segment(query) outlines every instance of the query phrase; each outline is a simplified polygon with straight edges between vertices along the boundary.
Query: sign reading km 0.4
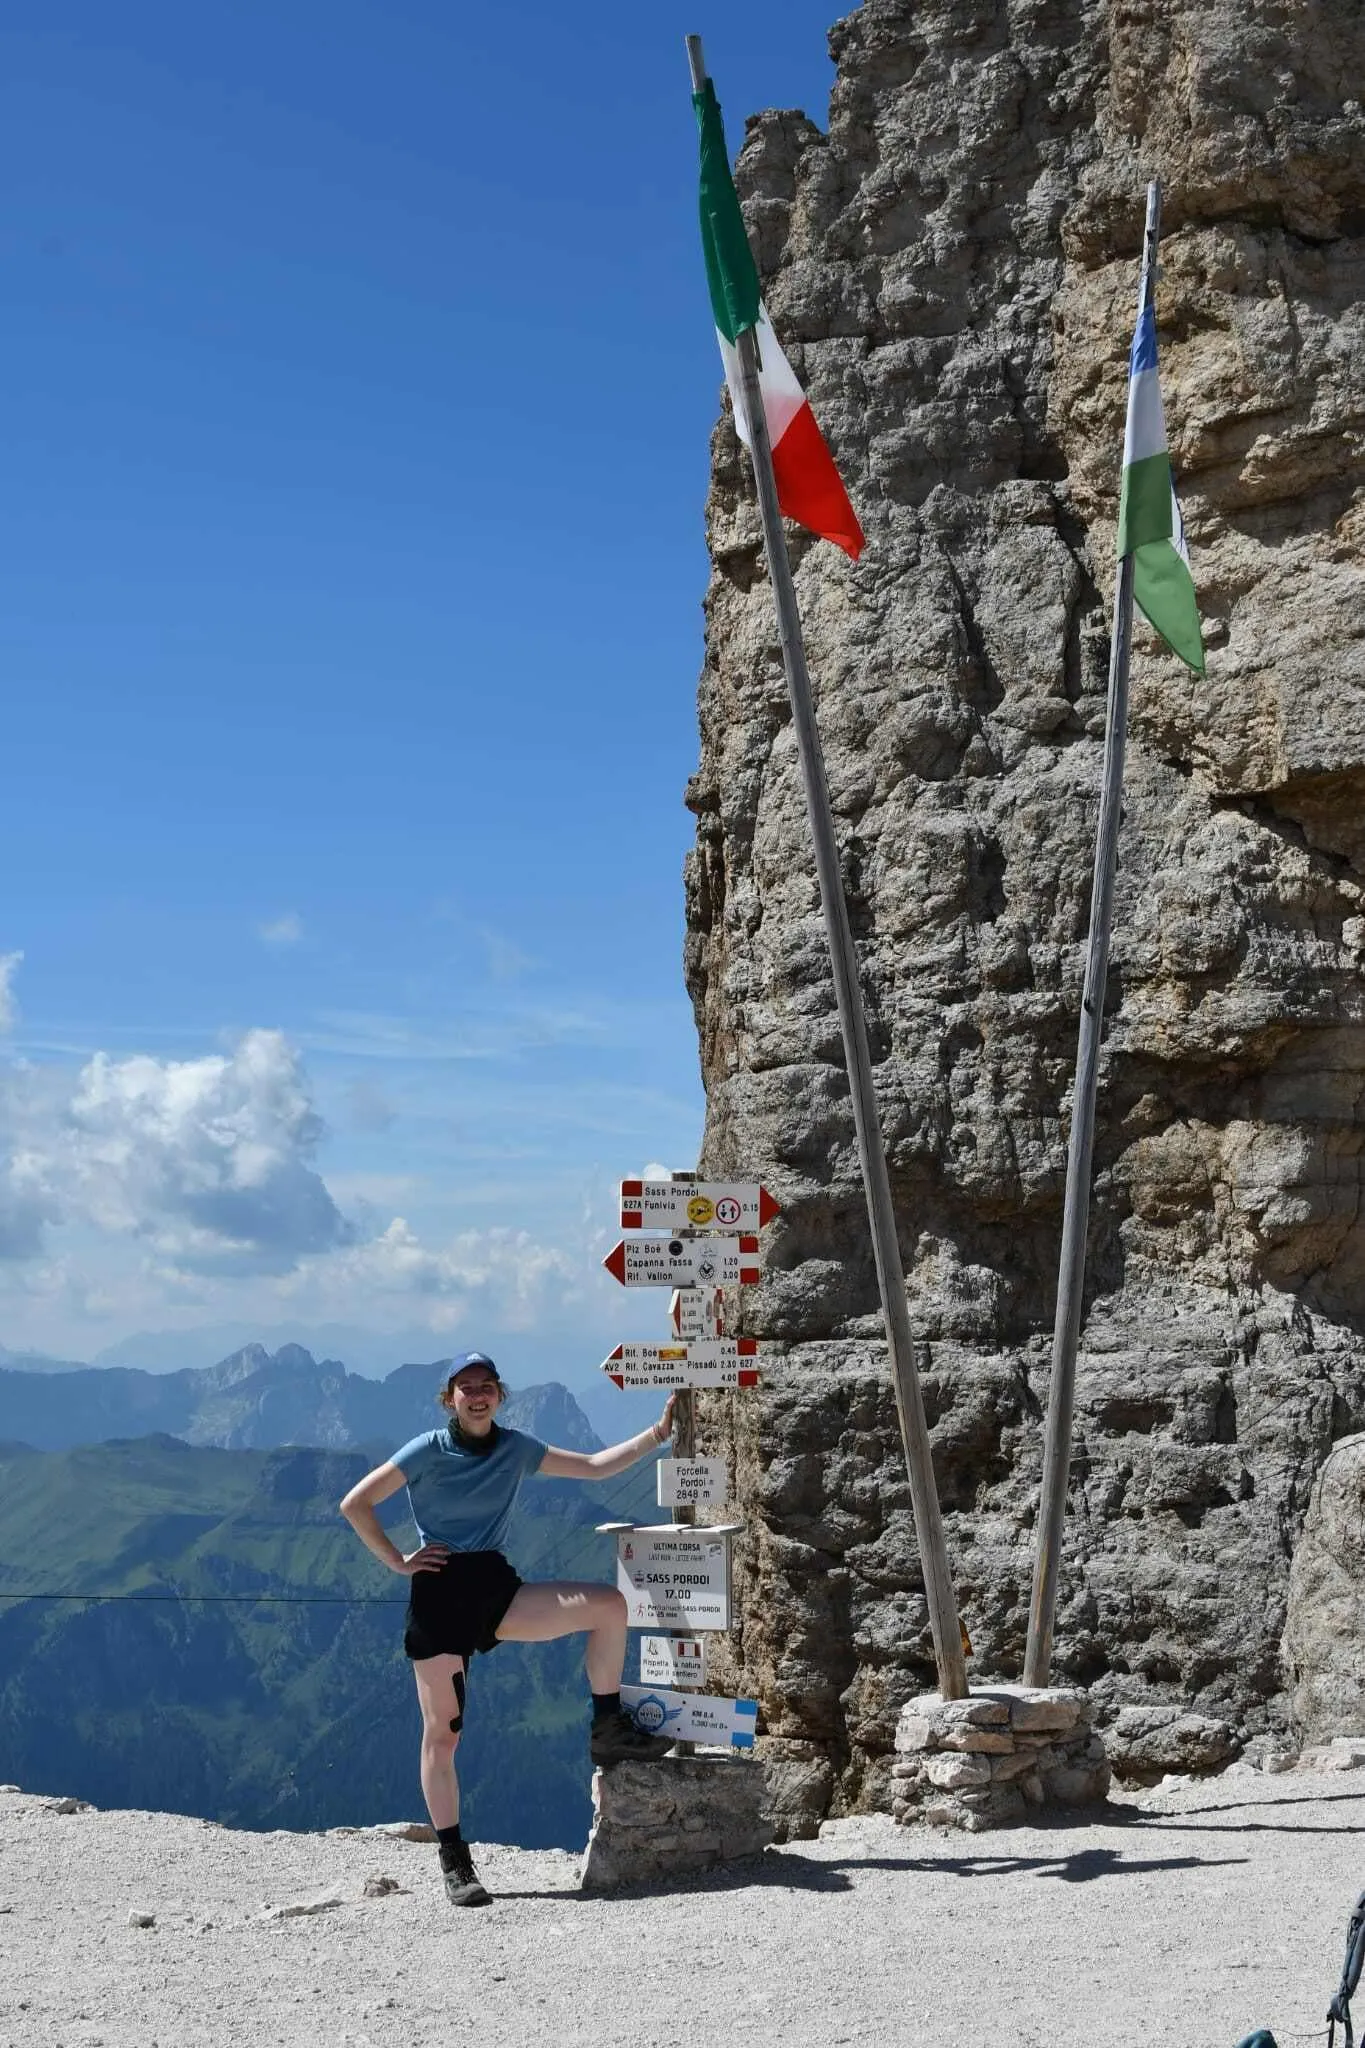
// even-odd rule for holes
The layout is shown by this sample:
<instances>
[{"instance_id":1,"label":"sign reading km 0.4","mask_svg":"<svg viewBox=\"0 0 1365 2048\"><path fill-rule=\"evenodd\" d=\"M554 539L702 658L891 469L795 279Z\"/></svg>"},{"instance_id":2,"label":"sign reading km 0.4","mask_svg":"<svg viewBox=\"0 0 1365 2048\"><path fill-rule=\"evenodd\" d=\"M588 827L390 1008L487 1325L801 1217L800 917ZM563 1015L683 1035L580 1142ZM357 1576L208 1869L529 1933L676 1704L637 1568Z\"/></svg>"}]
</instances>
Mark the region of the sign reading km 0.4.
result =
<instances>
[{"instance_id":1,"label":"sign reading km 0.4","mask_svg":"<svg viewBox=\"0 0 1365 2048\"><path fill-rule=\"evenodd\" d=\"M719 1229L733 1231L756 1231L780 1213L780 1206L767 1189L756 1183L725 1183L674 1181L623 1180L620 1185L622 1229L632 1230Z\"/></svg>"},{"instance_id":2,"label":"sign reading km 0.4","mask_svg":"<svg viewBox=\"0 0 1365 2048\"><path fill-rule=\"evenodd\" d=\"M752 1234L735 1237L716 1236L697 1238L650 1236L624 1239L604 1258L603 1265L623 1286L710 1287L757 1284L760 1278L758 1237Z\"/></svg>"}]
</instances>

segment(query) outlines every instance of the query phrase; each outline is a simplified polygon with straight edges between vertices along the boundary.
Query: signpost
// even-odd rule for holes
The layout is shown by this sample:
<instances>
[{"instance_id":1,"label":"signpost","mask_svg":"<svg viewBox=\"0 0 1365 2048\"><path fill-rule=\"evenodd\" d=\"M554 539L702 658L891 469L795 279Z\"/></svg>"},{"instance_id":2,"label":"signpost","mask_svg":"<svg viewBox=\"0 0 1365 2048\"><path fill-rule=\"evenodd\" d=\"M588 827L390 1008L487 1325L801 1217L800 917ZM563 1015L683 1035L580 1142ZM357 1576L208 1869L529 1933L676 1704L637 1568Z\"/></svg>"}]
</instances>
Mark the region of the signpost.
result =
<instances>
[{"instance_id":1,"label":"signpost","mask_svg":"<svg viewBox=\"0 0 1365 2048\"><path fill-rule=\"evenodd\" d=\"M684 1388L703 1387L732 1389L759 1385L756 1339L724 1339L683 1345L631 1342L618 1345L600 1367L620 1388Z\"/></svg>"},{"instance_id":2,"label":"signpost","mask_svg":"<svg viewBox=\"0 0 1365 2048\"><path fill-rule=\"evenodd\" d=\"M720 1290L714 1287L675 1288L671 1298L669 1315L674 1331L684 1341L721 1338L725 1335L723 1301Z\"/></svg>"},{"instance_id":3,"label":"signpost","mask_svg":"<svg viewBox=\"0 0 1365 2048\"><path fill-rule=\"evenodd\" d=\"M759 1242L755 1235L691 1237L659 1235L624 1239L601 1262L623 1286L710 1287L757 1284L759 1280Z\"/></svg>"},{"instance_id":4,"label":"signpost","mask_svg":"<svg viewBox=\"0 0 1365 2048\"><path fill-rule=\"evenodd\" d=\"M665 1458L656 1463L658 1505L662 1507L691 1507L725 1505L728 1488L728 1473L726 1459L701 1457L690 1459Z\"/></svg>"},{"instance_id":5,"label":"signpost","mask_svg":"<svg viewBox=\"0 0 1365 2048\"><path fill-rule=\"evenodd\" d=\"M638 1526L601 1525L617 1535L618 1585L628 1604L628 1626L725 1630L731 1626L730 1538L739 1525L698 1528L670 1524Z\"/></svg>"},{"instance_id":6,"label":"signpost","mask_svg":"<svg viewBox=\"0 0 1365 2048\"><path fill-rule=\"evenodd\" d=\"M706 1675L706 1640L705 1636L645 1635L640 1640L640 1685L688 1690L705 1685Z\"/></svg>"},{"instance_id":7,"label":"signpost","mask_svg":"<svg viewBox=\"0 0 1365 2048\"><path fill-rule=\"evenodd\" d=\"M678 1740L728 1745L735 1748L752 1749L756 1733L757 1702L689 1694L647 1687L623 1685L620 1689L622 1704L644 1732L673 1734Z\"/></svg>"},{"instance_id":8,"label":"signpost","mask_svg":"<svg viewBox=\"0 0 1365 2048\"><path fill-rule=\"evenodd\" d=\"M725 1183L699 1182L680 1178L660 1181L624 1180L620 1183L622 1229L664 1231L691 1229L716 1229L755 1232L780 1213L780 1206L766 1188L757 1183Z\"/></svg>"}]
</instances>

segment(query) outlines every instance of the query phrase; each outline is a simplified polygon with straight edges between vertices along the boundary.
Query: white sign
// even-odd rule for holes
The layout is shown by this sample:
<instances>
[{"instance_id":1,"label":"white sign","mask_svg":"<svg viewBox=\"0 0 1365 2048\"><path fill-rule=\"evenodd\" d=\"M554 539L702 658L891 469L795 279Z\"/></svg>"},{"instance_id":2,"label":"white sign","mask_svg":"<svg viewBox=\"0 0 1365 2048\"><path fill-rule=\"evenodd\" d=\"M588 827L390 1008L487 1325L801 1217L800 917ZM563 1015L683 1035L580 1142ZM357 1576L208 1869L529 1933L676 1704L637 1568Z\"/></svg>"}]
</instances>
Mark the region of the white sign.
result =
<instances>
[{"instance_id":1,"label":"white sign","mask_svg":"<svg viewBox=\"0 0 1365 2048\"><path fill-rule=\"evenodd\" d=\"M704 1685L706 1674L706 1640L704 1636L680 1636L646 1635L640 1638L640 1680L643 1687L659 1686L688 1689Z\"/></svg>"},{"instance_id":2,"label":"white sign","mask_svg":"<svg viewBox=\"0 0 1365 2048\"><path fill-rule=\"evenodd\" d=\"M622 1180L621 1185L621 1228L629 1230L717 1229L756 1231L781 1212L778 1202L758 1183Z\"/></svg>"},{"instance_id":3,"label":"white sign","mask_svg":"<svg viewBox=\"0 0 1365 2048\"><path fill-rule=\"evenodd\" d=\"M665 1527L631 1529L618 1533L618 1586L627 1601L629 1626L727 1630L731 1625L729 1537L711 1530Z\"/></svg>"},{"instance_id":4,"label":"white sign","mask_svg":"<svg viewBox=\"0 0 1365 2048\"><path fill-rule=\"evenodd\" d=\"M603 1261L605 1268L624 1286L709 1287L756 1284L759 1280L759 1245L757 1236L709 1236L689 1238L646 1235L621 1241Z\"/></svg>"},{"instance_id":5,"label":"white sign","mask_svg":"<svg viewBox=\"0 0 1365 2048\"><path fill-rule=\"evenodd\" d=\"M620 1688L622 1703L641 1730L653 1734L669 1734L680 1740L725 1744L742 1749L753 1748L756 1731L757 1702L675 1692L660 1688L624 1685Z\"/></svg>"},{"instance_id":6,"label":"white sign","mask_svg":"<svg viewBox=\"0 0 1365 2048\"><path fill-rule=\"evenodd\" d=\"M662 1507L724 1505L728 1489L727 1463L724 1459L703 1457L690 1459L664 1458L656 1464L658 1504Z\"/></svg>"},{"instance_id":7,"label":"white sign","mask_svg":"<svg viewBox=\"0 0 1365 2048\"><path fill-rule=\"evenodd\" d=\"M683 1344L621 1343L600 1367L621 1388L668 1388L691 1387L735 1388L756 1386L759 1382L756 1339L741 1339Z\"/></svg>"},{"instance_id":8,"label":"white sign","mask_svg":"<svg viewBox=\"0 0 1365 2048\"><path fill-rule=\"evenodd\" d=\"M714 1340L725 1336L722 1295L717 1288L689 1288L674 1289L670 1304L670 1317L675 1333L685 1342L696 1340Z\"/></svg>"}]
</instances>

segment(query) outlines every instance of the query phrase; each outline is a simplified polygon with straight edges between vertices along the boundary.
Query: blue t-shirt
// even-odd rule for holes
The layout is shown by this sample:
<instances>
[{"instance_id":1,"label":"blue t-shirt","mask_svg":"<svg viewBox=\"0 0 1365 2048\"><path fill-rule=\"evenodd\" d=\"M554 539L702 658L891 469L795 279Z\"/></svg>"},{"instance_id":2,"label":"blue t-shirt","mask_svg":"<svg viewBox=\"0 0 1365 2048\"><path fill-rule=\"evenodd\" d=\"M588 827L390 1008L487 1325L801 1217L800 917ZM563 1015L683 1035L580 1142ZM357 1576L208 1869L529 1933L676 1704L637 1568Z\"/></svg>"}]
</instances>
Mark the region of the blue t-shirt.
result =
<instances>
[{"instance_id":1,"label":"blue t-shirt","mask_svg":"<svg viewBox=\"0 0 1365 2048\"><path fill-rule=\"evenodd\" d=\"M405 1475L413 1518L423 1543L436 1541L462 1552L501 1550L523 1479L538 1469L548 1446L526 1433L499 1426L493 1450L485 1453L472 1452L458 1442L448 1427L423 1433L397 1451L391 1460Z\"/></svg>"}]
</instances>

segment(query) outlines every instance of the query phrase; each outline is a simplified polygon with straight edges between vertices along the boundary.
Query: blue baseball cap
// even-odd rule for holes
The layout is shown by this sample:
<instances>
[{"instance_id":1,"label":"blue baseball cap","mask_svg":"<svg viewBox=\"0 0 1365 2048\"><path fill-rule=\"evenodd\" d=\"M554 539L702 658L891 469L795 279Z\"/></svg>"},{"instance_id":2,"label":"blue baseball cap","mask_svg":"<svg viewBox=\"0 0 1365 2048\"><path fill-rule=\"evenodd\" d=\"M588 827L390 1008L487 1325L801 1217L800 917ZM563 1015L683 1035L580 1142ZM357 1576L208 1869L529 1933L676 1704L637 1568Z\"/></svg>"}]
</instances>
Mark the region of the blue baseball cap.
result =
<instances>
[{"instance_id":1,"label":"blue baseball cap","mask_svg":"<svg viewBox=\"0 0 1365 2048\"><path fill-rule=\"evenodd\" d=\"M495 1378L499 1377L495 1362L486 1354L478 1350L470 1350L457 1355L452 1358L447 1369L446 1378L447 1384L467 1368L477 1366L487 1369Z\"/></svg>"}]
</instances>

